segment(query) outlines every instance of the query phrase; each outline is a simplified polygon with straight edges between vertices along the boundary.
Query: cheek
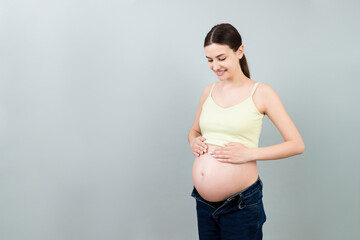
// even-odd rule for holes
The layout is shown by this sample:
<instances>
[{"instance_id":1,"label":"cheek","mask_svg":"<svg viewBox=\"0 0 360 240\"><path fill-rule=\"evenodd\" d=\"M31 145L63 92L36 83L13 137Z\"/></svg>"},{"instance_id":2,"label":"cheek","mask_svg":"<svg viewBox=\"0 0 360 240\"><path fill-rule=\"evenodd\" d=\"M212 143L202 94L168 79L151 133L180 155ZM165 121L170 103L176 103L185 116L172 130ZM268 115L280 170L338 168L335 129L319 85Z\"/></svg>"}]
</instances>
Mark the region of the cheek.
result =
<instances>
[{"instance_id":1,"label":"cheek","mask_svg":"<svg viewBox=\"0 0 360 240\"><path fill-rule=\"evenodd\" d=\"M234 66L229 64L225 65L227 66L223 66L227 69L228 72L233 72L234 70Z\"/></svg>"},{"instance_id":2,"label":"cheek","mask_svg":"<svg viewBox=\"0 0 360 240\"><path fill-rule=\"evenodd\" d=\"M235 62L235 64L232 64L230 67L229 65L229 69L232 71L235 71L239 66L240 68L240 63L238 66Z\"/></svg>"}]
</instances>

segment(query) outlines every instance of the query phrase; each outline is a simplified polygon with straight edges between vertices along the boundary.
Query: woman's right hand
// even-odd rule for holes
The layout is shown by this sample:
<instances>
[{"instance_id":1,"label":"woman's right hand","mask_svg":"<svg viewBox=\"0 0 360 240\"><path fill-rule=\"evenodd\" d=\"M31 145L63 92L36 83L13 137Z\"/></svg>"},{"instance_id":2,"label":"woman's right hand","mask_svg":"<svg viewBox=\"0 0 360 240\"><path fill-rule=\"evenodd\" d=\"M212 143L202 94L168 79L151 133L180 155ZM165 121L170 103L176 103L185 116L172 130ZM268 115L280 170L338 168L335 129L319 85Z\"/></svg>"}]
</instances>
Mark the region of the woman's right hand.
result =
<instances>
[{"instance_id":1,"label":"woman's right hand","mask_svg":"<svg viewBox=\"0 0 360 240\"><path fill-rule=\"evenodd\" d=\"M200 154L204 154L208 149L208 147L203 141L207 140L204 137L200 136L198 136L192 140L191 146L193 154L198 157Z\"/></svg>"}]
</instances>

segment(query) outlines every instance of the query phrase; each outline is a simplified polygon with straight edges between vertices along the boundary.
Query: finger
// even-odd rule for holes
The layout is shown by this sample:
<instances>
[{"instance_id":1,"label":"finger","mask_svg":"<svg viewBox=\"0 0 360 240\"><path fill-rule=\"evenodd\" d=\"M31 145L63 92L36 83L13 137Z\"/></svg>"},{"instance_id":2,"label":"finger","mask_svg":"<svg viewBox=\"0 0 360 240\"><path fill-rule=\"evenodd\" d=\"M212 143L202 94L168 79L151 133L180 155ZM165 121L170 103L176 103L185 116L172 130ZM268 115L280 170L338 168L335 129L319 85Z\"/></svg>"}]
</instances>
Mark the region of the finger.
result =
<instances>
[{"instance_id":1,"label":"finger","mask_svg":"<svg viewBox=\"0 0 360 240\"><path fill-rule=\"evenodd\" d=\"M216 151L231 151L229 150L233 147L231 146L226 146L224 147L219 147L214 149L213 152Z\"/></svg>"},{"instance_id":2,"label":"finger","mask_svg":"<svg viewBox=\"0 0 360 240\"><path fill-rule=\"evenodd\" d=\"M227 154L220 154L216 156L218 157L216 158L224 159L228 159L231 157Z\"/></svg>"},{"instance_id":3,"label":"finger","mask_svg":"<svg viewBox=\"0 0 360 240\"><path fill-rule=\"evenodd\" d=\"M203 154L205 152L205 148L201 146L200 145L198 150L200 154Z\"/></svg>"},{"instance_id":4,"label":"finger","mask_svg":"<svg viewBox=\"0 0 360 240\"><path fill-rule=\"evenodd\" d=\"M239 146L244 146L244 145L240 143L236 143L232 142L233 143L224 144L227 146L236 146L241 145Z\"/></svg>"},{"instance_id":5,"label":"finger","mask_svg":"<svg viewBox=\"0 0 360 240\"><path fill-rule=\"evenodd\" d=\"M216 152L214 151L218 151L219 148L217 147L215 148L214 148L208 153L212 154Z\"/></svg>"},{"instance_id":6,"label":"finger","mask_svg":"<svg viewBox=\"0 0 360 240\"><path fill-rule=\"evenodd\" d=\"M229 143L224 145L227 147L236 147L240 145L240 146L244 146L240 143Z\"/></svg>"},{"instance_id":7,"label":"finger","mask_svg":"<svg viewBox=\"0 0 360 240\"><path fill-rule=\"evenodd\" d=\"M223 155L229 155L230 154L230 150L224 150L218 151L220 150L216 151L214 151L213 150L212 155L218 156Z\"/></svg>"},{"instance_id":8,"label":"finger","mask_svg":"<svg viewBox=\"0 0 360 240\"><path fill-rule=\"evenodd\" d=\"M215 155L217 156L212 156L216 159L222 159L229 160L230 158L230 156L228 155Z\"/></svg>"},{"instance_id":9,"label":"finger","mask_svg":"<svg viewBox=\"0 0 360 240\"><path fill-rule=\"evenodd\" d=\"M205 143L204 145L204 152L207 152L208 148L208 147Z\"/></svg>"},{"instance_id":10,"label":"finger","mask_svg":"<svg viewBox=\"0 0 360 240\"><path fill-rule=\"evenodd\" d=\"M213 150L213 152L218 151L219 152L224 151L228 151L232 148L231 147L225 146L223 147L219 147Z\"/></svg>"},{"instance_id":11,"label":"finger","mask_svg":"<svg viewBox=\"0 0 360 240\"><path fill-rule=\"evenodd\" d=\"M204 148L205 144L203 142L199 142L197 145L199 149L200 149Z\"/></svg>"},{"instance_id":12,"label":"finger","mask_svg":"<svg viewBox=\"0 0 360 240\"><path fill-rule=\"evenodd\" d=\"M225 147L224 147L220 150L223 151L229 151L233 148L231 146L227 146Z\"/></svg>"},{"instance_id":13,"label":"finger","mask_svg":"<svg viewBox=\"0 0 360 240\"><path fill-rule=\"evenodd\" d=\"M206 146L202 145L201 144L200 150L203 155L206 151Z\"/></svg>"},{"instance_id":14,"label":"finger","mask_svg":"<svg viewBox=\"0 0 360 240\"><path fill-rule=\"evenodd\" d=\"M231 162L230 159L220 158L216 160L220 161L218 162L230 163Z\"/></svg>"}]
</instances>

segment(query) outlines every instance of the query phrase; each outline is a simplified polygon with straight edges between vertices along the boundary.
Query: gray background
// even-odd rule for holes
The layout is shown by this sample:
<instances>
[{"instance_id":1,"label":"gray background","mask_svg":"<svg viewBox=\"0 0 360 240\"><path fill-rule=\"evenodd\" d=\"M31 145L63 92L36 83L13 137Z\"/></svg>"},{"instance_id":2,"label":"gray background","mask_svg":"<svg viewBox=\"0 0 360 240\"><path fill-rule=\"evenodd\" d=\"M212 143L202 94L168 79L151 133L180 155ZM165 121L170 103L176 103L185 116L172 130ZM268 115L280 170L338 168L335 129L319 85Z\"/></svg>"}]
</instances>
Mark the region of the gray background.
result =
<instances>
[{"instance_id":1,"label":"gray background","mask_svg":"<svg viewBox=\"0 0 360 240\"><path fill-rule=\"evenodd\" d=\"M259 173L264 183L264 205L268 220L263 226L264 240L309 239L358 239L360 235L360 190L358 146L359 120L360 115L358 106L360 37L358 28L360 4L355 1L138 1L80 1L0 0L0 240L103 239L197 239L195 200L190 195L192 188L191 170L194 157L188 144L187 135L192 125L200 96L205 85L218 80L208 67L203 48L204 35L216 24L226 22L235 26L241 34L252 77L255 81L267 83L274 88L301 134L306 145L304 154L284 159L258 162ZM281 135L269 119L265 117L259 147L282 143Z\"/></svg>"}]
</instances>

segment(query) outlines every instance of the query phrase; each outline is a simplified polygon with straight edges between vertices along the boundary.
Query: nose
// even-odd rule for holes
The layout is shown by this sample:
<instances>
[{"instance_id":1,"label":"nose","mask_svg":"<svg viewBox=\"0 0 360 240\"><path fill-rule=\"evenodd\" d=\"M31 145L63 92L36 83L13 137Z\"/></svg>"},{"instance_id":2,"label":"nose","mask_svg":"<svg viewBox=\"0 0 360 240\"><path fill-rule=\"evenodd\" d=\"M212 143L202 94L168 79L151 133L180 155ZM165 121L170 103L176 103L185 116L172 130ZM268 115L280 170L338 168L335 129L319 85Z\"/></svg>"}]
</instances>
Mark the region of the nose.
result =
<instances>
[{"instance_id":1,"label":"nose","mask_svg":"<svg viewBox=\"0 0 360 240\"><path fill-rule=\"evenodd\" d=\"M216 71L220 69L220 68L219 64L218 64L214 62L213 63L212 67L214 71Z\"/></svg>"}]
</instances>

